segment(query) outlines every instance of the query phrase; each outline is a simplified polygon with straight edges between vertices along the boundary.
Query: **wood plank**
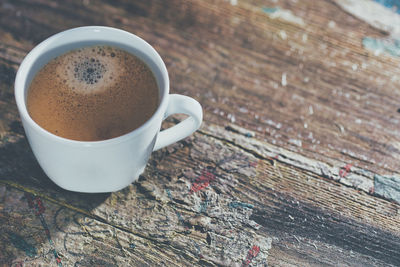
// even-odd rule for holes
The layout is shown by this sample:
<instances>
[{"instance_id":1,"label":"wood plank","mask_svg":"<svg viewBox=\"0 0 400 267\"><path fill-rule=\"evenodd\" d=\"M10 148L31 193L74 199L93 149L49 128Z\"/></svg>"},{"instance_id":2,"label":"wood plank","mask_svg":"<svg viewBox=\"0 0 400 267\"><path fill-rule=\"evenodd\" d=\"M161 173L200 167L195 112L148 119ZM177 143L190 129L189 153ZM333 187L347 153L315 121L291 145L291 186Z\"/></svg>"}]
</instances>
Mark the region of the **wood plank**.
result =
<instances>
[{"instance_id":1,"label":"wood plank","mask_svg":"<svg viewBox=\"0 0 400 267\"><path fill-rule=\"evenodd\" d=\"M51 185L44 174L33 181L16 177L17 181L2 180L1 183L31 191L49 201L84 214L89 217L109 224L157 244L169 243L175 249L179 249L178 255L196 255L197 249L192 240L201 248L203 260L216 264L235 262L246 259L247 250L254 245L264 248L264 255L261 260L267 259L269 245L272 239L272 262L296 264L299 260L311 263L333 265L337 263L347 265L358 262L363 266L389 264L395 265L400 259L399 205L377 198L314 173L273 158L261 158L253 155L262 155L263 148L261 143L258 151L244 150L232 140L240 140L241 135L213 125L207 127L189 139L154 154L145 173L139 181L125 190L110 194L91 195L68 192ZM221 247L229 247L230 251L221 251ZM220 134L212 138L212 132ZM252 147L249 143L243 147ZM251 143L251 138L244 137ZM281 253L286 254L284 260Z\"/></svg>"},{"instance_id":2,"label":"wood plank","mask_svg":"<svg viewBox=\"0 0 400 267\"><path fill-rule=\"evenodd\" d=\"M2 234L0 245L0 266L41 266L45 265L60 266L146 266L164 266L191 265L187 257L177 257L176 252L168 249L165 244L156 244L148 240L70 209L66 208L45 200L37 196L5 186L1 186L1 204L0 217Z\"/></svg>"}]
</instances>

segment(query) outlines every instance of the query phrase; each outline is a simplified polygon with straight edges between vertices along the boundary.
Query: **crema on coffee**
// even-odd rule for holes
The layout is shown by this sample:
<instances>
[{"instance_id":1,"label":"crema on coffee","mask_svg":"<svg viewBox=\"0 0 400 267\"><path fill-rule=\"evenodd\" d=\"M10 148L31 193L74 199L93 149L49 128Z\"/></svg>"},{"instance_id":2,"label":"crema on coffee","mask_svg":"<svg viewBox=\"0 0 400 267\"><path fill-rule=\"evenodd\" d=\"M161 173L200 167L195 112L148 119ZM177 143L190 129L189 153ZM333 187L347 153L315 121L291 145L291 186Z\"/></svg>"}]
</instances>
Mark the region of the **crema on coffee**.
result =
<instances>
[{"instance_id":1,"label":"crema on coffee","mask_svg":"<svg viewBox=\"0 0 400 267\"><path fill-rule=\"evenodd\" d=\"M158 106L159 98L156 80L150 68L136 56L118 48L109 46L91 46L70 51L49 61L36 75L30 84L27 101L28 112L34 121L43 128L54 134L65 138L82 141L95 141L109 139L123 135L139 127L153 115Z\"/></svg>"}]
</instances>

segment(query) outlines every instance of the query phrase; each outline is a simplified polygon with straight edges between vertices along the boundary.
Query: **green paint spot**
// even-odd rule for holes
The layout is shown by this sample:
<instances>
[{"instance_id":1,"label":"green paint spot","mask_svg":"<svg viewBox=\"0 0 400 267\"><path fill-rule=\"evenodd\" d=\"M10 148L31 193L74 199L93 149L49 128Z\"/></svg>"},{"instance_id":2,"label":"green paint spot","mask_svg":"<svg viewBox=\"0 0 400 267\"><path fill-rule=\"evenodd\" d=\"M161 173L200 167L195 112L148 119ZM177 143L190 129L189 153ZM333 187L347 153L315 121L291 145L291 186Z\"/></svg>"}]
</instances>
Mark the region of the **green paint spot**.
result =
<instances>
[{"instance_id":1,"label":"green paint spot","mask_svg":"<svg viewBox=\"0 0 400 267\"><path fill-rule=\"evenodd\" d=\"M13 233L9 233L9 238L11 242L14 246L15 247L25 252L27 256L32 257L37 255L37 251L35 247L23 239L23 237L22 237L17 234Z\"/></svg>"},{"instance_id":2,"label":"green paint spot","mask_svg":"<svg viewBox=\"0 0 400 267\"><path fill-rule=\"evenodd\" d=\"M272 8L267 7L263 7L262 10L264 12L268 14L270 14L274 13L280 9L276 7Z\"/></svg>"},{"instance_id":3,"label":"green paint spot","mask_svg":"<svg viewBox=\"0 0 400 267\"><path fill-rule=\"evenodd\" d=\"M252 209L254 206L251 204L241 202L237 202L233 201L231 202L227 205L231 208L236 208L240 207L244 208L248 208Z\"/></svg>"},{"instance_id":4,"label":"green paint spot","mask_svg":"<svg viewBox=\"0 0 400 267\"><path fill-rule=\"evenodd\" d=\"M209 203L208 198L207 200L207 196L206 198L200 205L200 211L198 212L202 213L206 213L207 207Z\"/></svg>"},{"instance_id":5,"label":"green paint spot","mask_svg":"<svg viewBox=\"0 0 400 267\"><path fill-rule=\"evenodd\" d=\"M393 56L397 56L400 57L400 40L398 39L394 39L390 38L386 39L377 39L369 37L365 37L362 42L363 46L368 49L373 51L376 53L384 52L389 54Z\"/></svg>"},{"instance_id":6,"label":"green paint spot","mask_svg":"<svg viewBox=\"0 0 400 267\"><path fill-rule=\"evenodd\" d=\"M400 203L400 177L390 176L385 176L377 175L377 173L374 177L374 190L375 194L383 196L385 198L393 200L399 203Z\"/></svg>"}]
</instances>

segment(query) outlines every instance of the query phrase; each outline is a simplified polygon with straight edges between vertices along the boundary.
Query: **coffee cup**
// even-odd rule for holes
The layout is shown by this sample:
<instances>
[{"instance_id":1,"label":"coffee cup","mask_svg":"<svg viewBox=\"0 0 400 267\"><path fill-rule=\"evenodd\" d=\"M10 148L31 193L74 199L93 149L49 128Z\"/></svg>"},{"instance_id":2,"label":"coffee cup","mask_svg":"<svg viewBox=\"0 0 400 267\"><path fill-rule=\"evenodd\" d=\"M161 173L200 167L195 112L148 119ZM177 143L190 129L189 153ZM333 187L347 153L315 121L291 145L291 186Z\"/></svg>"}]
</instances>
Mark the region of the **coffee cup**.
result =
<instances>
[{"instance_id":1,"label":"coffee cup","mask_svg":"<svg viewBox=\"0 0 400 267\"><path fill-rule=\"evenodd\" d=\"M144 170L152 151L157 150L174 143L190 135L200 127L202 120L202 107L196 100L187 96L175 94L169 94L169 79L166 67L160 56L151 45L136 35L122 30L109 27L97 26L88 26L67 30L54 35L39 44L25 57L18 70L15 82L15 96L22 123L29 143L39 164L49 178L57 185L67 190L79 192L89 192L93 193L118 191L135 181ZM134 55L144 62L151 70L157 82L159 93L158 106L152 116L139 127L132 131L117 137L99 141L81 141L64 138L47 131L36 123L29 114L27 106L28 89L36 74L51 60L69 51L83 47L101 45L117 47ZM162 121L169 116L178 113L188 114L188 118L165 130L160 131Z\"/></svg>"}]
</instances>

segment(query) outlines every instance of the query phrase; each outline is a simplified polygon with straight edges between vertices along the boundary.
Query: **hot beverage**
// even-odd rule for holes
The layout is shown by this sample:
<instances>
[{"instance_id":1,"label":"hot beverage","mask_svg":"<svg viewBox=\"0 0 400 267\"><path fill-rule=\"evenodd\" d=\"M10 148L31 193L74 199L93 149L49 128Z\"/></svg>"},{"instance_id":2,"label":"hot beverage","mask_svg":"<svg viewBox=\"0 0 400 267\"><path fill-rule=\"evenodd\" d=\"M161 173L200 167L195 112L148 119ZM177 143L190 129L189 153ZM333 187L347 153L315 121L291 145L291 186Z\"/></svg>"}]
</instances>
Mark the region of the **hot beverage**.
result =
<instances>
[{"instance_id":1,"label":"hot beverage","mask_svg":"<svg viewBox=\"0 0 400 267\"><path fill-rule=\"evenodd\" d=\"M106 46L91 46L70 51L49 61L36 75L30 85L28 93L27 106L29 114L36 123L51 133L65 138L82 141L95 141L109 139L123 135L139 127L153 115L158 106L159 100L159 94L156 80L150 68L142 61L134 55L116 47Z\"/></svg>"}]
</instances>

